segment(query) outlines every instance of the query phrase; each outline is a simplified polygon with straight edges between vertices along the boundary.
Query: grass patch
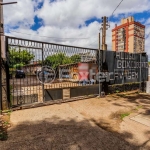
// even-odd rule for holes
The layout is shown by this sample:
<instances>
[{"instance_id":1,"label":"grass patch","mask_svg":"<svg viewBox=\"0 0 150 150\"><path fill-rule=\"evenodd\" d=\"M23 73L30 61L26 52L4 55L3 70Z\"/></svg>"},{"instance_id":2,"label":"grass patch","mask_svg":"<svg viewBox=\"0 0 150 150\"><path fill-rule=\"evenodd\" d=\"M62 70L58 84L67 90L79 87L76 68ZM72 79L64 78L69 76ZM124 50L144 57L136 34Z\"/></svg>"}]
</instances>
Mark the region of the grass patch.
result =
<instances>
[{"instance_id":1,"label":"grass patch","mask_svg":"<svg viewBox=\"0 0 150 150\"><path fill-rule=\"evenodd\" d=\"M144 106L140 105L136 107L131 111L135 112L139 111L137 110L144 108L142 107Z\"/></svg>"},{"instance_id":2,"label":"grass patch","mask_svg":"<svg viewBox=\"0 0 150 150\"><path fill-rule=\"evenodd\" d=\"M6 110L2 111L3 116L0 118L0 124L2 124L2 126L0 126L0 140L2 141L7 140L8 136L7 134L7 130L10 126L10 116L12 111L10 110Z\"/></svg>"},{"instance_id":3,"label":"grass patch","mask_svg":"<svg viewBox=\"0 0 150 150\"><path fill-rule=\"evenodd\" d=\"M122 120L124 119L122 118L126 118L125 117L130 115L130 113L128 112L126 113L120 114L121 121Z\"/></svg>"},{"instance_id":4,"label":"grass patch","mask_svg":"<svg viewBox=\"0 0 150 150\"><path fill-rule=\"evenodd\" d=\"M116 112L112 114L111 114L110 118L113 119L119 120L122 121L123 119L124 118L130 115L130 111L118 111Z\"/></svg>"},{"instance_id":5,"label":"grass patch","mask_svg":"<svg viewBox=\"0 0 150 150\"><path fill-rule=\"evenodd\" d=\"M7 140L8 137L7 132L6 132L2 131L4 132L0 132L0 140L3 141Z\"/></svg>"},{"instance_id":6,"label":"grass patch","mask_svg":"<svg viewBox=\"0 0 150 150\"><path fill-rule=\"evenodd\" d=\"M140 105L136 107L138 108L136 109L139 109L144 108L142 107L144 106Z\"/></svg>"}]
</instances>

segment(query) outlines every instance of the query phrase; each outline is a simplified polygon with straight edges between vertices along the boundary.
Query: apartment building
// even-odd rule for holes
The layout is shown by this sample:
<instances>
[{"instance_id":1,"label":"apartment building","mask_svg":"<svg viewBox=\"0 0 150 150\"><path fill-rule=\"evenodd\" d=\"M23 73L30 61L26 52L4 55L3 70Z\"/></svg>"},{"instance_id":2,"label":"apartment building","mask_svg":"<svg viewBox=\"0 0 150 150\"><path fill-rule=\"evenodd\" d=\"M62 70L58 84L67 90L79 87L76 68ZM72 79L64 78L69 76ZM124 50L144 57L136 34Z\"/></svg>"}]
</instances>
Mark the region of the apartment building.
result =
<instances>
[{"instance_id":1,"label":"apartment building","mask_svg":"<svg viewBox=\"0 0 150 150\"><path fill-rule=\"evenodd\" d=\"M133 17L129 17L121 20L121 25L117 26L116 24L114 29L112 29L112 50L115 51L120 51L134 53L144 52L145 50L145 26L138 22L134 21L134 19Z\"/></svg>"}]
</instances>

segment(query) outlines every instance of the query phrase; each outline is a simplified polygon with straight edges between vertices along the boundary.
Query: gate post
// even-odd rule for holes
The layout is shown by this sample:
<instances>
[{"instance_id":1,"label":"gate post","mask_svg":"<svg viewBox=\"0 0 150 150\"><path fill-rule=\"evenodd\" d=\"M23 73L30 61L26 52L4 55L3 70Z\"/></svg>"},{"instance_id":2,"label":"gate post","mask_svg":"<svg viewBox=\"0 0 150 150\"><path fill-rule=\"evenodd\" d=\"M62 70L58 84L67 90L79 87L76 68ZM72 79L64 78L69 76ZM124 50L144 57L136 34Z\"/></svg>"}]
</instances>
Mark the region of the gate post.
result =
<instances>
[{"instance_id":1,"label":"gate post","mask_svg":"<svg viewBox=\"0 0 150 150\"><path fill-rule=\"evenodd\" d=\"M43 71L44 61L44 46L42 42L42 73L43 75ZM44 87L44 82L42 85L42 93L43 103L45 100Z\"/></svg>"},{"instance_id":2,"label":"gate post","mask_svg":"<svg viewBox=\"0 0 150 150\"><path fill-rule=\"evenodd\" d=\"M7 70L6 56L5 52L5 48L4 43L5 45L4 41L4 37L1 36L0 44L1 48L1 53L0 57L1 55L0 66L0 71L1 69L0 74L0 87L1 85L0 92L0 99L1 103L0 104L1 110L5 110L8 109L8 102L7 100L8 96L8 92L7 94L8 90L7 88L8 78L8 74L6 70ZM4 54L2 56L2 52L3 50Z\"/></svg>"},{"instance_id":3,"label":"gate post","mask_svg":"<svg viewBox=\"0 0 150 150\"><path fill-rule=\"evenodd\" d=\"M10 80L9 69L9 50L8 41L8 37L6 37L5 40L5 44L6 58L6 67L5 65L6 71L6 79L7 93L7 100L8 108L12 107L11 106L10 95L10 83L9 78Z\"/></svg>"},{"instance_id":4,"label":"gate post","mask_svg":"<svg viewBox=\"0 0 150 150\"><path fill-rule=\"evenodd\" d=\"M2 66L1 71L1 84L2 90L1 88L2 92L2 110L7 110L8 108L8 99L7 101L8 96L7 81L8 83L6 68L6 61L2 59L4 58L1 58L1 59Z\"/></svg>"},{"instance_id":5,"label":"gate post","mask_svg":"<svg viewBox=\"0 0 150 150\"><path fill-rule=\"evenodd\" d=\"M0 115L2 111L2 59L0 55ZM1 46L1 45L0 44L0 46Z\"/></svg>"}]
</instances>

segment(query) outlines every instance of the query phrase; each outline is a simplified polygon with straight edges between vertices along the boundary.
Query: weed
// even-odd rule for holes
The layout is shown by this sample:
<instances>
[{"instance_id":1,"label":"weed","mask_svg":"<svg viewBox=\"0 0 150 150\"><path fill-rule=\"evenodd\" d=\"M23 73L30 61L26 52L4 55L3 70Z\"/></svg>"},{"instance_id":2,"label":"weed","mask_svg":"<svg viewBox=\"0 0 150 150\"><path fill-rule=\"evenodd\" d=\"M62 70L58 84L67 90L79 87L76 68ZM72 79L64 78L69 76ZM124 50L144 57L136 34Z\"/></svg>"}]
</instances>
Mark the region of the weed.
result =
<instances>
[{"instance_id":1,"label":"weed","mask_svg":"<svg viewBox=\"0 0 150 150\"><path fill-rule=\"evenodd\" d=\"M8 114L9 117L11 114L11 112L6 113Z\"/></svg>"},{"instance_id":2,"label":"weed","mask_svg":"<svg viewBox=\"0 0 150 150\"><path fill-rule=\"evenodd\" d=\"M11 113L13 111L11 110L3 110L2 113Z\"/></svg>"},{"instance_id":3,"label":"weed","mask_svg":"<svg viewBox=\"0 0 150 150\"><path fill-rule=\"evenodd\" d=\"M2 141L7 140L8 137L7 132L3 132L5 131L1 132L0 133L0 140Z\"/></svg>"},{"instance_id":4,"label":"weed","mask_svg":"<svg viewBox=\"0 0 150 150\"><path fill-rule=\"evenodd\" d=\"M7 121L6 121L2 124L7 125L10 123Z\"/></svg>"},{"instance_id":5,"label":"weed","mask_svg":"<svg viewBox=\"0 0 150 150\"><path fill-rule=\"evenodd\" d=\"M141 105L138 106L134 109L138 111L140 109L144 107Z\"/></svg>"},{"instance_id":6,"label":"weed","mask_svg":"<svg viewBox=\"0 0 150 150\"><path fill-rule=\"evenodd\" d=\"M143 108L143 107L144 106L141 105L137 106L138 109Z\"/></svg>"},{"instance_id":7,"label":"weed","mask_svg":"<svg viewBox=\"0 0 150 150\"><path fill-rule=\"evenodd\" d=\"M130 115L130 113L128 112L126 113L120 114L121 121L122 119L123 121L123 118Z\"/></svg>"},{"instance_id":8,"label":"weed","mask_svg":"<svg viewBox=\"0 0 150 150\"><path fill-rule=\"evenodd\" d=\"M122 93L119 93L115 95L122 97L124 97L126 96Z\"/></svg>"},{"instance_id":9,"label":"weed","mask_svg":"<svg viewBox=\"0 0 150 150\"><path fill-rule=\"evenodd\" d=\"M131 115L130 114L130 112L128 111L124 111L120 110L122 111L118 111L110 115L112 116L109 116L113 119L117 119L119 122L119 120L122 121L124 117Z\"/></svg>"},{"instance_id":10,"label":"weed","mask_svg":"<svg viewBox=\"0 0 150 150\"><path fill-rule=\"evenodd\" d=\"M116 93L119 93L119 90L116 90Z\"/></svg>"},{"instance_id":11,"label":"weed","mask_svg":"<svg viewBox=\"0 0 150 150\"><path fill-rule=\"evenodd\" d=\"M93 97L95 95L93 94L89 95L87 96L89 97Z\"/></svg>"},{"instance_id":12,"label":"weed","mask_svg":"<svg viewBox=\"0 0 150 150\"><path fill-rule=\"evenodd\" d=\"M7 140L8 136L7 134L7 130L10 126L10 116L12 111L10 110L3 110L2 113L3 115L1 119L1 122L0 122L2 125L0 128L0 140L2 141Z\"/></svg>"}]
</instances>

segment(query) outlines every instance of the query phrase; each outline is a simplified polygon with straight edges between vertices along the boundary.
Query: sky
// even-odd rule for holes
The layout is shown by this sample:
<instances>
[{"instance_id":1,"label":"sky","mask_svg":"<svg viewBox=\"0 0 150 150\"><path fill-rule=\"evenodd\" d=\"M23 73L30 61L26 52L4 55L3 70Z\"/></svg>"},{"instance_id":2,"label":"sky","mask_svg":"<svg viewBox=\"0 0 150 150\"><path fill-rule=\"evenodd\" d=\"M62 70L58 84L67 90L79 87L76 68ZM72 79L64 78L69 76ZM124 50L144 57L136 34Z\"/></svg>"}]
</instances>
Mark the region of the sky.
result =
<instances>
[{"instance_id":1,"label":"sky","mask_svg":"<svg viewBox=\"0 0 150 150\"><path fill-rule=\"evenodd\" d=\"M146 26L145 31L145 50L148 54L150 60L150 0L124 0L114 13L112 16L112 13L121 0L3 0L3 2L17 1L17 4L9 5L4 5L4 26L5 34L11 36L35 40L46 41L46 42L63 44L70 45L94 48L98 48L98 36L99 30L101 26L101 17L106 15L109 19L110 28L108 28L106 35L106 42L108 46L108 50L112 50L112 35L111 31L115 26L115 24L120 24L120 20L129 16L134 16L135 21L140 22Z\"/></svg>"}]
</instances>

